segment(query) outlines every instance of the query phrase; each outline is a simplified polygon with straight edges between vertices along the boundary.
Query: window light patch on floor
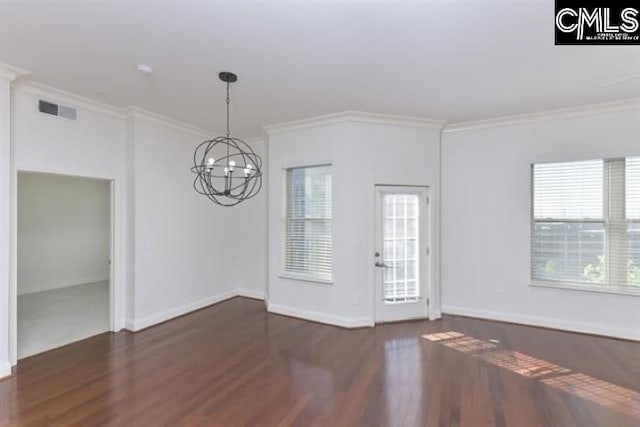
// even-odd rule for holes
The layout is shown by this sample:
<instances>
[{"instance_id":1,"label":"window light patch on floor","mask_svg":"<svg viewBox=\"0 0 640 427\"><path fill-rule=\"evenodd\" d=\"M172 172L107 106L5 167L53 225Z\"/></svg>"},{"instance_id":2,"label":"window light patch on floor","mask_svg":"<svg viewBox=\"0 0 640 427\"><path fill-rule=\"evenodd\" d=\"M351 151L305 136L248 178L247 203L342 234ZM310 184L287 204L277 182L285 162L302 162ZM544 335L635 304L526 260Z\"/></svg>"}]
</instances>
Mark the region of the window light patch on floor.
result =
<instances>
[{"instance_id":1,"label":"window light patch on floor","mask_svg":"<svg viewBox=\"0 0 640 427\"><path fill-rule=\"evenodd\" d=\"M453 331L448 331L450 332L435 333L433 334L423 335L423 339L424 338L431 341L438 341L462 337L465 335L461 333Z\"/></svg>"},{"instance_id":2,"label":"window light patch on floor","mask_svg":"<svg viewBox=\"0 0 640 427\"><path fill-rule=\"evenodd\" d=\"M499 350L499 351L483 353L475 356L492 364L509 370L529 378L534 378L552 374L558 374L572 372L568 369L551 363L525 354L510 350Z\"/></svg>"},{"instance_id":3,"label":"window light patch on floor","mask_svg":"<svg viewBox=\"0 0 640 427\"><path fill-rule=\"evenodd\" d=\"M424 339L441 344L447 347L470 355L470 356L530 379L537 379L546 385L636 418L640 419L640 393L572 370L532 356L500 347L498 340L483 341L455 331L448 331L433 334L423 335Z\"/></svg>"}]
</instances>

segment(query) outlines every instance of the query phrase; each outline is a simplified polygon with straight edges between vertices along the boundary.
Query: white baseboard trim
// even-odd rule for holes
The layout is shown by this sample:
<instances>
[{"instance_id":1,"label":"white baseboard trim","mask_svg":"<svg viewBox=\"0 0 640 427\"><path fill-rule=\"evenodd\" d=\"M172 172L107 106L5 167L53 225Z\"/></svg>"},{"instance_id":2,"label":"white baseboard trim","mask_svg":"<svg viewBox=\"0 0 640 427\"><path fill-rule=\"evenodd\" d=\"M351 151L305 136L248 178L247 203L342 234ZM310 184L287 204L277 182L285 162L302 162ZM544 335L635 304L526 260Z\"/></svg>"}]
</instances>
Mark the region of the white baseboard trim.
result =
<instances>
[{"instance_id":1,"label":"white baseboard trim","mask_svg":"<svg viewBox=\"0 0 640 427\"><path fill-rule=\"evenodd\" d=\"M466 316L490 320L494 320L526 325L542 327L574 332L600 335L631 340L640 340L640 330L612 328L593 323L574 322L570 321L532 316L506 312L476 309L454 306L442 306L442 313L446 314Z\"/></svg>"},{"instance_id":2,"label":"white baseboard trim","mask_svg":"<svg viewBox=\"0 0 640 427\"><path fill-rule=\"evenodd\" d=\"M348 328L373 327L374 323L372 319L367 317L355 318L349 318L330 315L323 313L301 309L270 303L268 306L268 312L276 314L284 315L326 324Z\"/></svg>"},{"instance_id":3,"label":"white baseboard trim","mask_svg":"<svg viewBox=\"0 0 640 427\"><path fill-rule=\"evenodd\" d=\"M11 376L12 372L12 367L9 361L4 361L6 362L0 362L0 379Z\"/></svg>"},{"instance_id":4,"label":"white baseboard trim","mask_svg":"<svg viewBox=\"0 0 640 427\"><path fill-rule=\"evenodd\" d=\"M181 316L208 306L234 297L237 295L235 291L229 291L210 297L191 303L186 304L158 313L138 319L133 320L127 320L125 324L126 329L136 332L141 330L177 317Z\"/></svg>"},{"instance_id":5,"label":"white baseboard trim","mask_svg":"<svg viewBox=\"0 0 640 427\"><path fill-rule=\"evenodd\" d=\"M47 291L57 289L64 288L81 285L90 284L107 281L108 282L110 278L102 276L91 276L89 277L79 278L71 280L59 281L52 282L39 284L34 286L32 285L22 287L28 289L22 292L18 288L18 296Z\"/></svg>"},{"instance_id":6,"label":"white baseboard trim","mask_svg":"<svg viewBox=\"0 0 640 427\"><path fill-rule=\"evenodd\" d=\"M238 296L250 298L254 299L263 300L265 299L265 294L263 291L247 290L239 289L241 290L236 290L236 296Z\"/></svg>"}]
</instances>

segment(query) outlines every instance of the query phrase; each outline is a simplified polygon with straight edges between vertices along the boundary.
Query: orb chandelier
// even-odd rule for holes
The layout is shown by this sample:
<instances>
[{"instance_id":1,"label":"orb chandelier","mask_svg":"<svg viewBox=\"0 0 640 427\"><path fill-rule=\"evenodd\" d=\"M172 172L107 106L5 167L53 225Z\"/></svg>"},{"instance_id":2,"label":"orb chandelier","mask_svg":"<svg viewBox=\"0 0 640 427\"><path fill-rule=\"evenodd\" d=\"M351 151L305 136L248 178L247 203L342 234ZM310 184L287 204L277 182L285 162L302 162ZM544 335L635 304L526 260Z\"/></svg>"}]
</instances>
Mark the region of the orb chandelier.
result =
<instances>
[{"instance_id":1,"label":"orb chandelier","mask_svg":"<svg viewBox=\"0 0 640 427\"><path fill-rule=\"evenodd\" d=\"M258 194L262 186L262 160L245 141L231 136L229 124L229 114L230 98L229 93L230 83L237 82L237 76L230 72L220 72L219 79L226 83L226 131L225 136L220 136L213 139L204 141L197 146L194 153L192 172L196 175L193 183L195 191L207 197L213 202L222 206L234 206Z\"/></svg>"}]
</instances>

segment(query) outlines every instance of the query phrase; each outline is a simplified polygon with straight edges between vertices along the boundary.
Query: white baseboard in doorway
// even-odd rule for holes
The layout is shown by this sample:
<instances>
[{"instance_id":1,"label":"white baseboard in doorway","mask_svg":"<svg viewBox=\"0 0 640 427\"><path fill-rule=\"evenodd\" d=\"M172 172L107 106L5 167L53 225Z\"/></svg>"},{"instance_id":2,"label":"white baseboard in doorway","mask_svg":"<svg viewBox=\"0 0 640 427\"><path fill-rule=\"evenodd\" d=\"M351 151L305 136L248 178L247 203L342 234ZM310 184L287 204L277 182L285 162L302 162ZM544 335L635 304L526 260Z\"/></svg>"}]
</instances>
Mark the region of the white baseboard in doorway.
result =
<instances>
[{"instance_id":1,"label":"white baseboard in doorway","mask_svg":"<svg viewBox=\"0 0 640 427\"><path fill-rule=\"evenodd\" d=\"M435 310L430 312L429 320L438 320L442 318L442 312L439 310Z\"/></svg>"},{"instance_id":2,"label":"white baseboard in doorway","mask_svg":"<svg viewBox=\"0 0 640 427\"><path fill-rule=\"evenodd\" d=\"M11 376L12 372L12 367L9 361L4 361L6 362L0 362L0 379Z\"/></svg>"},{"instance_id":3,"label":"white baseboard in doorway","mask_svg":"<svg viewBox=\"0 0 640 427\"><path fill-rule=\"evenodd\" d=\"M374 323L372 319L367 317L353 318L342 317L330 315L323 313L295 308L276 304L268 304L268 312L312 321L346 328L373 327Z\"/></svg>"},{"instance_id":4,"label":"white baseboard in doorway","mask_svg":"<svg viewBox=\"0 0 640 427\"><path fill-rule=\"evenodd\" d=\"M617 338L633 340L640 340L640 330L634 329L611 328L593 323L574 322L558 319L545 318L514 313L485 310L453 306L443 306L441 311L445 314L458 315L483 319L500 321L531 326L535 326L566 331L599 335Z\"/></svg>"},{"instance_id":5,"label":"white baseboard in doorway","mask_svg":"<svg viewBox=\"0 0 640 427\"><path fill-rule=\"evenodd\" d=\"M48 282L50 283L41 283L36 286L27 286L27 292L21 291L20 286L18 288L18 296L47 291L57 289L64 288L81 285L97 283L102 282L108 282L110 278L102 276L91 276L89 277L79 278L71 280Z\"/></svg>"}]
</instances>

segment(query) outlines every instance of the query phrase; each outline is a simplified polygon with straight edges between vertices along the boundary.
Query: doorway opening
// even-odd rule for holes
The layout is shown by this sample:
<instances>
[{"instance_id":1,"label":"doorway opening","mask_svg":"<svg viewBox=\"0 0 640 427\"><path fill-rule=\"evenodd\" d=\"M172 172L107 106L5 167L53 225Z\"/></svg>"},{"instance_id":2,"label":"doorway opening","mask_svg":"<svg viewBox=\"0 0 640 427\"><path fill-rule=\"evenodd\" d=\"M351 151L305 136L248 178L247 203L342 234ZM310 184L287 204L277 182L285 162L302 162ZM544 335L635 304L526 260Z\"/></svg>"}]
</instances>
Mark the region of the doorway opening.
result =
<instances>
[{"instance_id":1,"label":"doorway opening","mask_svg":"<svg viewBox=\"0 0 640 427\"><path fill-rule=\"evenodd\" d=\"M407 186L394 186L376 185L375 240L374 266L375 270L374 314L376 323L399 321L413 319L425 319L429 317L430 235L429 187Z\"/></svg>"},{"instance_id":2,"label":"doorway opening","mask_svg":"<svg viewBox=\"0 0 640 427\"><path fill-rule=\"evenodd\" d=\"M112 209L112 184L109 180L19 171L17 183L17 355L19 359L99 334L110 330L112 305L111 297Z\"/></svg>"}]
</instances>

